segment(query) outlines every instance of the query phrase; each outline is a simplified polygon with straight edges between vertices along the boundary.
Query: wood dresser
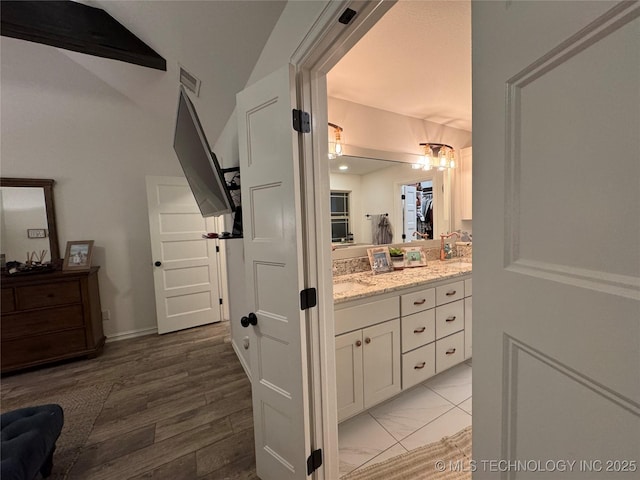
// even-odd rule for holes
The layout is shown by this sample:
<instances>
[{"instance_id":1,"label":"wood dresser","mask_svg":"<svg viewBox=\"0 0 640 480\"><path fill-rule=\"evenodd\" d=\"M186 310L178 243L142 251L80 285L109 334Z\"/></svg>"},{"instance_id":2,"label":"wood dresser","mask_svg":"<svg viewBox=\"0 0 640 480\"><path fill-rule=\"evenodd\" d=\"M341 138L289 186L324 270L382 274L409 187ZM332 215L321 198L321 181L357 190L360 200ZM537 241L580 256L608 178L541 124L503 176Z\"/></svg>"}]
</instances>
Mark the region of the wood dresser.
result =
<instances>
[{"instance_id":1,"label":"wood dresser","mask_svg":"<svg viewBox=\"0 0 640 480\"><path fill-rule=\"evenodd\" d=\"M80 356L95 357L102 350L105 340L103 333L97 271L100 267L93 267L88 272L57 272L17 276L2 275L1 292L1 336L0 367L2 373Z\"/></svg>"}]
</instances>

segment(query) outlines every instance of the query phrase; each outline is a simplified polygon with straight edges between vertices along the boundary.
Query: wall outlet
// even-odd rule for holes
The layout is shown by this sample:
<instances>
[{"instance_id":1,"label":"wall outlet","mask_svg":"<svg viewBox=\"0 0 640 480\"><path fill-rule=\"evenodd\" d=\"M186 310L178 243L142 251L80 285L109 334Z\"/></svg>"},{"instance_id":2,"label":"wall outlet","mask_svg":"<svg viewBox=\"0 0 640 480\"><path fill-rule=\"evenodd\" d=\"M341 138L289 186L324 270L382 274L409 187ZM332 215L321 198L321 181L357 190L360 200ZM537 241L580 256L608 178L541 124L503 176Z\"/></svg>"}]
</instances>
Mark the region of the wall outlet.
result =
<instances>
[{"instance_id":1,"label":"wall outlet","mask_svg":"<svg viewBox=\"0 0 640 480\"><path fill-rule=\"evenodd\" d=\"M102 319L103 321L107 321L110 320L110 310L103 310L102 313Z\"/></svg>"}]
</instances>

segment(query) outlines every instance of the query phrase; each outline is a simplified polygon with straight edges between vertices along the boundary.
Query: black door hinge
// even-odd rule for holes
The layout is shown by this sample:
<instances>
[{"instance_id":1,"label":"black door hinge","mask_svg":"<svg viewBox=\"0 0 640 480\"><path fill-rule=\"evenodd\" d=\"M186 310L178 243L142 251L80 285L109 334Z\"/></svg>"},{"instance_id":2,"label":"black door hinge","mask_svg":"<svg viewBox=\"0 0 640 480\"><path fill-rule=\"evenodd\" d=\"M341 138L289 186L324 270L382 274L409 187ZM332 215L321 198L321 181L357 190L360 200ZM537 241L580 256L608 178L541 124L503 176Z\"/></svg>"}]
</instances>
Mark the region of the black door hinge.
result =
<instances>
[{"instance_id":1,"label":"black door hinge","mask_svg":"<svg viewBox=\"0 0 640 480\"><path fill-rule=\"evenodd\" d=\"M292 109L293 121L293 127L295 131L302 133L310 133L311 129L310 124L310 117L309 113L303 111L298 109Z\"/></svg>"},{"instance_id":2,"label":"black door hinge","mask_svg":"<svg viewBox=\"0 0 640 480\"><path fill-rule=\"evenodd\" d=\"M307 470L309 476L322 465L322 449L318 449L313 451L307 460Z\"/></svg>"},{"instance_id":3,"label":"black door hinge","mask_svg":"<svg viewBox=\"0 0 640 480\"><path fill-rule=\"evenodd\" d=\"M301 310L308 309L317 306L317 292L315 288L308 288L300 291L300 300Z\"/></svg>"},{"instance_id":4,"label":"black door hinge","mask_svg":"<svg viewBox=\"0 0 640 480\"><path fill-rule=\"evenodd\" d=\"M404 240L406 239L406 234L402 234L401 238Z\"/></svg>"},{"instance_id":5,"label":"black door hinge","mask_svg":"<svg viewBox=\"0 0 640 480\"><path fill-rule=\"evenodd\" d=\"M223 299L221 298L219 298L219 304L222 305L223 303Z\"/></svg>"},{"instance_id":6,"label":"black door hinge","mask_svg":"<svg viewBox=\"0 0 640 480\"><path fill-rule=\"evenodd\" d=\"M216 253L219 253L220 251L220 250L219 246L216 246Z\"/></svg>"},{"instance_id":7,"label":"black door hinge","mask_svg":"<svg viewBox=\"0 0 640 480\"><path fill-rule=\"evenodd\" d=\"M406 200L404 199L406 198L404 194L402 194L401 197L402 200Z\"/></svg>"}]
</instances>

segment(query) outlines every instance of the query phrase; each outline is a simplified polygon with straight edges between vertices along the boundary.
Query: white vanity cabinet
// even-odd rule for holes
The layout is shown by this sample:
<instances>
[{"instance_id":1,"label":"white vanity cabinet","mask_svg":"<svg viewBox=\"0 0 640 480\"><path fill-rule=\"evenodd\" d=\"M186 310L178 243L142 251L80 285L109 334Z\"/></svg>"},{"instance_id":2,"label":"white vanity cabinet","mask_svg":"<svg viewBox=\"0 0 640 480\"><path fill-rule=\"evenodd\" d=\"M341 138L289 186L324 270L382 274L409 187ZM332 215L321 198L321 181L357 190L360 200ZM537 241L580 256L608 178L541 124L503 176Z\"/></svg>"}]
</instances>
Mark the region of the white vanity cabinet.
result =
<instances>
[{"instance_id":1,"label":"white vanity cabinet","mask_svg":"<svg viewBox=\"0 0 640 480\"><path fill-rule=\"evenodd\" d=\"M401 391L400 364L400 321L398 317L398 298L396 297L346 308L335 312L336 326L337 332L367 324L371 325L336 336L335 342L336 354L336 371L338 418L341 421L356 414L393 396Z\"/></svg>"},{"instance_id":2,"label":"white vanity cabinet","mask_svg":"<svg viewBox=\"0 0 640 480\"><path fill-rule=\"evenodd\" d=\"M464 310L465 314L464 323L464 356L465 360L472 357L472 278L465 280L465 289Z\"/></svg>"},{"instance_id":3,"label":"white vanity cabinet","mask_svg":"<svg viewBox=\"0 0 640 480\"><path fill-rule=\"evenodd\" d=\"M470 357L470 318L471 284L469 279L441 282L430 288L408 288L394 296L387 293L379 301L376 296L341 304L334 312L336 337L335 341L338 414L339 421L349 418L461 362L466 358L466 344L468 335Z\"/></svg>"}]
</instances>

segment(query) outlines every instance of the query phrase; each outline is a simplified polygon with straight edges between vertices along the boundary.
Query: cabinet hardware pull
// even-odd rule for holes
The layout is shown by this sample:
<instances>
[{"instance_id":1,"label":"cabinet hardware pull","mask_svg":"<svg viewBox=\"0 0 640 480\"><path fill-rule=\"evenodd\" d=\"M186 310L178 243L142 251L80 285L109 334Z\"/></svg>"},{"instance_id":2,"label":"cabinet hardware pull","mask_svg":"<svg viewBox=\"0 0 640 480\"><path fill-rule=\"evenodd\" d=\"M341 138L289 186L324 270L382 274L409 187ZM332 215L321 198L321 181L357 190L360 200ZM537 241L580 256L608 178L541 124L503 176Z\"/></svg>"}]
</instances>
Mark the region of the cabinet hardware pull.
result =
<instances>
[{"instance_id":1,"label":"cabinet hardware pull","mask_svg":"<svg viewBox=\"0 0 640 480\"><path fill-rule=\"evenodd\" d=\"M452 290L454 291L450 291L446 293L446 296L452 296L456 294L456 290Z\"/></svg>"},{"instance_id":2,"label":"cabinet hardware pull","mask_svg":"<svg viewBox=\"0 0 640 480\"><path fill-rule=\"evenodd\" d=\"M445 355L451 355L455 353L456 351L456 349L454 348L450 348L452 349L448 349L445 353L447 354Z\"/></svg>"},{"instance_id":3,"label":"cabinet hardware pull","mask_svg":"<svg viewBox=\"0 0 640 480\"><path fill-rule=\"evenodd\" d=\"M421 299L423 300L415 301L412 303L415 305L421 305L425 303L426 301L426 299Z\"/></svg>"},{"instance_id":4,"label":"cabinet hardware pull","mask_svg":"<svg viewBox=\"0 0 640 480\"><path fill-rule=\"evenodd\" d=\"M360 347L362 344L363 343L359 340L358 339L355 343L356 347Z\"/></svg>"},{"instance_id":5,"label":"cabinet hardware pull","mask_svg":"<svg viewBox=\"0 0 640 480\"><path fill-rule=\"evenodd\" d=\"M455 320L456 318L456 316L452 316L448 317L445 321L447 322L451 322Z\"/></svg>"},{"instance_id":6,"label":"cabinet hardware pull","mask_svg":"<svg viewBox=\"0 0 640 480\"><path fill-rule=\"evenodd\" d=\"M422 333L426 330L426 327L423 326L423 327L415 329L414 328L414 332L415 334Z\"/></svg>"},{"instance_id":7,"label":"cabinet hardware pull","mask_svg":"<svg viewBox=\"0 0 640 480\"><path fill-rule=\"evenodd\" d=\"M370 344L371 342L371 338L367 337L366 339L365 337L365 342L366 344Z\"/></svg>"},{"instance_id":8,"label":"cabinet hardware pull","mask_svg":"<svg viewBox=\"0 0 640 480\"><path fill-rule=\"evenodd\" d=\"M425 367L426 363L427 362L421 362L421 363L415 366L414 365L414 369L421 369Z\"/></svg>"}]
</instances>

